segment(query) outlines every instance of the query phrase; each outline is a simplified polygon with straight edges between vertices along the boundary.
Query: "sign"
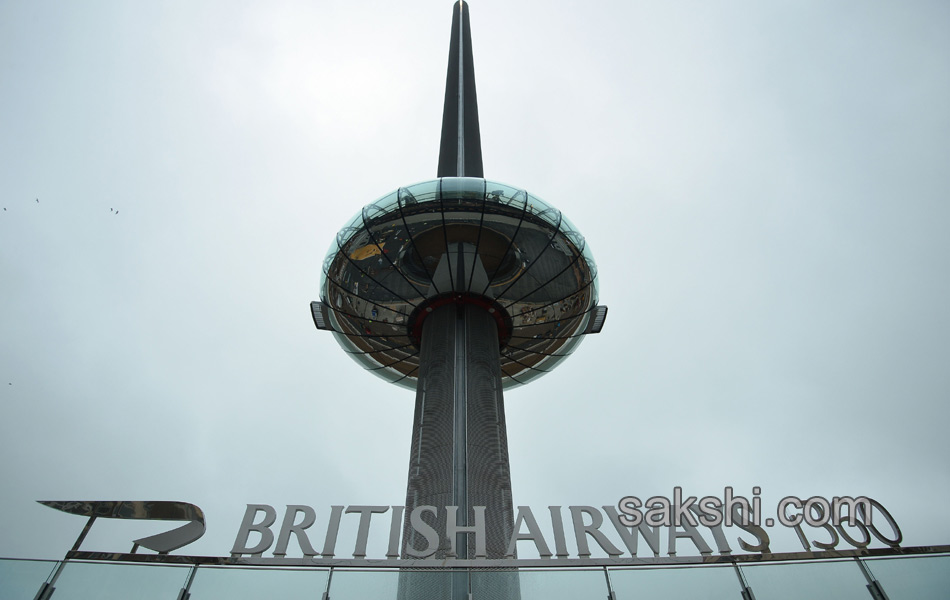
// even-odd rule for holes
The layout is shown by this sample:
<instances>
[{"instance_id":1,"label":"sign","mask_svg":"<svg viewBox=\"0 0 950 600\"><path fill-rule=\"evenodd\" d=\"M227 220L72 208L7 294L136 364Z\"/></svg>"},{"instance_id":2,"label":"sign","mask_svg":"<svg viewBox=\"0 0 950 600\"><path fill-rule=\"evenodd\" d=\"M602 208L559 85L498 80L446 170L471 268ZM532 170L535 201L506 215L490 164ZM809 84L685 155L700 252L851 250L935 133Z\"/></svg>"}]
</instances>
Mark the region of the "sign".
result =
<instances>
[{"instance_id":1,"label":"sign","mask_svg":"<svg viewBox=\"0 0 950 600\"><path fill-rule=\"evenodd\" d=\"M599 509L593 506L548 506L543 518L549 519L553 535L545 537L534 511L528 506L519 506L505 558L514 560L519 542L531 543L541 558L570 558L566 541L569 534L574 538L577 559L591 558L593 544L612 558L624 556L637 557L641 539L655 559L664 552L671 557L677 556L678 544L689 543L702 557L714 554L701 530L706 529L720 555L731 555L734 545L748 553L770 554L770 538L767 532L740 502L730 506L727 519L720 511L716 520L696 507L688 507L690 518L670 518L674 505L656 506L655 498L648 499L646 506L654 506L631 525L632 497L625 497L617 506L607 505ZM275 558L285 557L293 537L304 557L334 558L338 551L338 536L343 515L358 515L358 528L352 551L353 559L366 559L370 528L374 521L388 521L388 544L385 557L392 560L400 558L400 539L405 507L372 505L332 506L325 531L316 541L323 544L315 547L310 530L316 522L315 509L304 505L288 505L275 536L277 512L273 506L249 503L231 551L232 558L247 555L259 557L270 550ZM806 516L786 517L781 524L794 528L805 550L834 550L842 540L859 550L867 548L874 539L893 548L899 548L903 536L892 516L879 502L861 497L856 504L843 502L838 505L852 507L849 518L832 518L829 510L817 518L818 509L806 511ZM433 556L443 538L449 542L449 557L454 559L458 533L475 537L475 559L485 559L485 507L473 507L474 526L458 526L457 506L445 507L445 531L437 531L432 524L439 509L433 506L417 506L409 517L411 527L424 543L421 547L406 546L408 558L426 559ZM826 541L808 538L803 523L826 532ZM883 533L874 523L873 515L888 525ZM607 531L619 538L623 549L608 537ZM726 535L735 526L742 534Z\"/></svg>"},{"instance_id":2,"label":"sign","mask_svg":"<svg viewBox=\"0 0 950 600\"><path fill-rule=\"evenodd\" d=\"M288 505L278 525L278 511L268 504L248 504L230 553L233 560L266 560L267 564L301 564L300 558L288 558L288 553L302 557L307 564L340 561L339 548L343 548L345 562L374 560L397 564L432 560L443 539L449 543L446 559L453 562L482 561L527 564L538 559L517 559L519 544L530 545L542 561L589 561L598 548L611 559L668 562L662 554L671 559L696 557L708 563L713 554L710 539L721 557L734 557L734 548L753 555L771 555L769 534L759 519L761 510L755 499L730 496L728 487L724 500L684 498L675 489L673 501L657 496L642 502L635 496L623 497L616 506L550 506L537 513L528 506L518 506L513 530L504 559L486 559L485 506L471 508L471 525L460 525L457 507L418 506L407 516L416 541L401 553L401 535L405 518L405 506L375 505L331 506L325 527L317 527L317 512L308 505ZM899 553L903 533L889 512L878 502L866 497L800 500L789 497L780 502L779 523L794 530L805 552L847 552L866 553L870 544L878 542ZM197 540L206 532L204 512L192 503L160 501L40 501L47 507L90 518L71 551L75 554L96 518L187 521L186 525L155 535L135 540L130 556L141 546L164 556ZM371 527L387 527L388 537L384 556L367 556ZM457 559L456 544L461 536L474 537L475 556L468 559ZM344 518L357 526L355 540L339 540ZM440 510L444 511L445 530L437 531L434 524ZM574 556L569 553L567 538L573 538ZM539 523L549 524L551 533L545 534ZM789 506L802 511L788 515ZM775 522L769 517L764 523L770 528ZM687 545L686 557L678 554ZM652 554L652 559L637 554Z\"/></svg>"}]
</instances>

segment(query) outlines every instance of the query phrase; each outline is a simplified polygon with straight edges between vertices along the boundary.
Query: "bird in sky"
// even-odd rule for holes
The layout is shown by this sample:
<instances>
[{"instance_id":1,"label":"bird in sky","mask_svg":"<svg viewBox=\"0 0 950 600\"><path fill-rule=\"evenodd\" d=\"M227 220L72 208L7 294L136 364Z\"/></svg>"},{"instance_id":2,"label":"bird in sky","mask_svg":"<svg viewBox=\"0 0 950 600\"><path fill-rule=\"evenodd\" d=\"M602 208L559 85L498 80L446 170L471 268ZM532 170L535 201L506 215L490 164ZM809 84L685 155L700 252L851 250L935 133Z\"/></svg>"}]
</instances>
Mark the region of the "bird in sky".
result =
<instances>
[{"instance_id":1,"label":"bird in sky","mask_svg":"<svg viewBox=\"0 0 950 600\"><path fill-rule=\"evenodd\" d=\"M36 202L39 203L39 199L37 198L36 197Z\"/></svg>"}]
</instances>

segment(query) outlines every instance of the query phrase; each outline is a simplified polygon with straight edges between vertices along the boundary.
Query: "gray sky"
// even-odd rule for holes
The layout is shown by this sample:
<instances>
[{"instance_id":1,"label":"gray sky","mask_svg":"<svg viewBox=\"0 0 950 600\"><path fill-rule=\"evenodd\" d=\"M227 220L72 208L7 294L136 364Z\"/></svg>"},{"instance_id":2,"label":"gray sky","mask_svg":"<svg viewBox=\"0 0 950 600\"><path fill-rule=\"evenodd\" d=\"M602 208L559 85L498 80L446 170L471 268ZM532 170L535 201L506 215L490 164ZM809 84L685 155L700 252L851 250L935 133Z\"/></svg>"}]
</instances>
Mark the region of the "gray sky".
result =
<instances>
[{"instance_id":1,"label":"gray sky","mask_svg":"<svg viewBox=\"0 0 950 600\"><path fill-rule=\"evenodd\" d=\"M561 209L586 236L598 263L608 323L555 372L506 396L515 504L533 507L612 504L625 495L720 494L727 484L746 495L759 485L768 511L784 495L870 495L892 511L908 545L950 544L948 441L950 382L950 204L950 5L944 2L538 2L477 0L471 9L485 173L491 179L523 187ZM203 507L209 531L188 553L226 555L248 503L312 505L324 524L329 505L404 503L413 395L363 372L309 317L323 258L335 232L360 208L396 187L435 177L452 2L407 2L7 2L0 5L0 428L0 556L59 558L82 528L82 519L43 508L34 500L183 500ZM155 525L97 523L85 549L123 551ZM792 531L775 528L772 550L800 549Z\"/></svg>"}]
</instances>

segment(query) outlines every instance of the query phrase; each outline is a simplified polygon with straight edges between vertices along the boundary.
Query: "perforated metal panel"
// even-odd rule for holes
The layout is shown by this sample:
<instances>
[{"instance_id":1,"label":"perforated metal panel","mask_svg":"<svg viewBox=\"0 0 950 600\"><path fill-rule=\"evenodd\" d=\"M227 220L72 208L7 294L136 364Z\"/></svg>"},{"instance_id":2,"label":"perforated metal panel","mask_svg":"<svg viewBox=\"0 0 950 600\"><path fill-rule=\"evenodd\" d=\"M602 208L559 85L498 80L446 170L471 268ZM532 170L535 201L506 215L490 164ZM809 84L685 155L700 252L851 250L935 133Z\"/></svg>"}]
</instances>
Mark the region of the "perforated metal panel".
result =
<instances>
[{"instance_id":1,"label":"perforated metal panel","mask_svg":"<svg viewBox=\"0 0 950 600\"><path fill-rule=\"evenodd\" d=\"M473 523L472 506L486 506L486 553L488 558L503 558L512 534L514 521L500 363L497 349L498 337L495 319L479 306L451 304L437 308L426 320L422 335L420 367L413 427L403 540L403 558L409 558L408 547L422 550L427 544L411 527L410 516L415 506L436 506L438 514L428 522L440 533L446 530L446 506L458 506L458 525ZM452 588L463 584L455 578L438 578L407 572L400 576L400 598L407 600L426 598L453 598ZM495 579L490 596L509 599L520 598L517 576ZM465 548L457 548L459 556L476 557L475 535L466 535ZM449 541L443 538L434 557L444 559L450 552Z\"/></svg>"}]
</instances>

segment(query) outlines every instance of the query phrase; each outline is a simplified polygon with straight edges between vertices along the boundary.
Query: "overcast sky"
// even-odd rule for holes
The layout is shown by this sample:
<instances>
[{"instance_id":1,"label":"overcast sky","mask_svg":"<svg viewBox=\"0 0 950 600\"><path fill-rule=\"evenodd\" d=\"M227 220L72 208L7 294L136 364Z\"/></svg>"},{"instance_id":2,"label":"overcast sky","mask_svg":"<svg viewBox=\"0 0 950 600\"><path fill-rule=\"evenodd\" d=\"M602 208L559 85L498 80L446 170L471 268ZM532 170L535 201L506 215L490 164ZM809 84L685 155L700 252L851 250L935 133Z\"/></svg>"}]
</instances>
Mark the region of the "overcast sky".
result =
<instances>
[{"instance_id":1,"label":"overcast sky","mask_svg":"<svg viewBox=\"0 0 950 600\"><path fill-rule=\"evenodd\" d=\"M599 267L601 302L611 308L603 334L589 337L557 371L506 395L514 502L544 513L548 505L612 505L624 495L721 494L725 485L747 495L759 485L767 511L785 495L869 495L888 508L903 530L905 545L950 544L950 435L950 36L950 4L940 1L544 2L476 0L471 11L485 175L527 189L562 210L587 238ZM182 552L226 556L248 503L313 505L322 530L331 504L404 504L414 395L363 372L326 332L315 331L307 304L318 298L319 271L335 232L361 207L395 188L435 177L452 7L449 1L350 2L3 2L0 10L0 387L0 556L60 558L78 534L84 520L37 505L36 500L181 500L200 505L208 519L207 535ZM133 538L164 527L99 522L84 549L127 552ZM773 551L801 549L792 531L774 528Z\"/></svg>"}]
</instances>

